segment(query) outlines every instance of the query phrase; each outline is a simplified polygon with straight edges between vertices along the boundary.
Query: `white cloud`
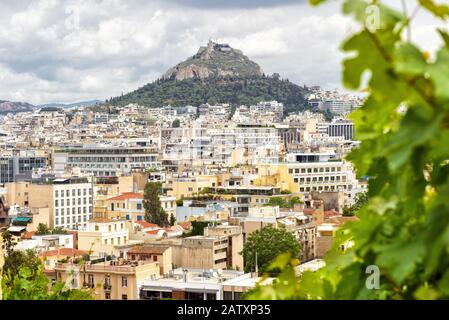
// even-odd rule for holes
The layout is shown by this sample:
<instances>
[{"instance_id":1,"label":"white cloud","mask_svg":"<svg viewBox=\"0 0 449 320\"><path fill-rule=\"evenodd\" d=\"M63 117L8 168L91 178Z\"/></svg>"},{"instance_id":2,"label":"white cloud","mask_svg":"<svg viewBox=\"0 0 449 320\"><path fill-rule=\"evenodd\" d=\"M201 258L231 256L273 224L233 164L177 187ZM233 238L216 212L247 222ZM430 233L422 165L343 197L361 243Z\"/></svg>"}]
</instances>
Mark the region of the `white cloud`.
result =
<instances>
[{"instance_id":1,"label":"white cloud","mask_svg":"<svg viewBox=\"0 0 449 320\"><path fill-rule=\"evenodd\" d=\"M42 0L37 2L29 0L7 0L0 3L0 99L29 101L36 104L50 102L69 102L90 99L106 99L135 89L155 79L170 67L192 55L211 38L226 42L242 51L262 66L266 73L277 72L298 84L321 85L332 88L339 86L341 54L338 49L341 42L353 28L349 20L339 14L339 4L330 4L317 8L311 8L303 2L294 5L292 0L284 0L287 6L270 6L267 1L253 1L242 7L237 1L215 2L204 9L205 0L173 1L113 0ZM425 36L430 31L420 22L416 37L424 40L425 45L430 46L434 42Z\"/></svg>"}]
</instances>

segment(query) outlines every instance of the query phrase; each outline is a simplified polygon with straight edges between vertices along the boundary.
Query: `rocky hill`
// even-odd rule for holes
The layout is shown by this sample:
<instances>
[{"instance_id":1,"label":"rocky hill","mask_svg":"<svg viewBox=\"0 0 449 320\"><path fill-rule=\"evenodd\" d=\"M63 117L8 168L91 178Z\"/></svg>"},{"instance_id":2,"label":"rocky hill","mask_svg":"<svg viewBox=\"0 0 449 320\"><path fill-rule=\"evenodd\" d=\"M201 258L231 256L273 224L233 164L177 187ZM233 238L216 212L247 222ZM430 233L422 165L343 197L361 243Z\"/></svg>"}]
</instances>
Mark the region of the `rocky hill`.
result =
<instances>
[{"instance_id":1,"label":"rocky hill","mask_svg":"<svg viewBox=\"0 0 449 320\"><path fill-rule=\"evenodd\" d=\"M20 102L12 102L8 101L0 100L0 114L15 113L26 112L30 112L36 109L36 106L33 105L28 103Z\"/></svg>"},{"instance_id":2,"label":"rocky hill","mask_svg":"<svg viewBox=\"0 0 449 320\"><path fill-rule=\"evenodd\" d=\"M181 80L196 78L201 79L219 77L242 77L263 76L263 71L259 65L248 58L239 50L231 48L229 45L210 42L206 47L201 47L197 54L167 71L161 79L168 80L172 79Z\"/></svg>"},{"instance_id":3,"label":"rocky hill","mask_svg":"<svg viewBox=\"0 0 449 320\"><path fill-rule=\"evenodd\" d=\"M235 106L255 104L261 101L270 101L275 100L284 103L286 112L302 110L308 108L303 96L308 92L303 88L286 80L280 79L280 75L266 76L260 66L248 58L239 50L232 48L228 45L209 42L206 47L201 47L196 55L170 69L158 80L130 93L106 101L105 106L122 106L132 103L154 108L161 107L165 105L180 106L190 105L197 106L204 103L214 104L219 103L230 103Z\"/></svg>"}]
</instances>

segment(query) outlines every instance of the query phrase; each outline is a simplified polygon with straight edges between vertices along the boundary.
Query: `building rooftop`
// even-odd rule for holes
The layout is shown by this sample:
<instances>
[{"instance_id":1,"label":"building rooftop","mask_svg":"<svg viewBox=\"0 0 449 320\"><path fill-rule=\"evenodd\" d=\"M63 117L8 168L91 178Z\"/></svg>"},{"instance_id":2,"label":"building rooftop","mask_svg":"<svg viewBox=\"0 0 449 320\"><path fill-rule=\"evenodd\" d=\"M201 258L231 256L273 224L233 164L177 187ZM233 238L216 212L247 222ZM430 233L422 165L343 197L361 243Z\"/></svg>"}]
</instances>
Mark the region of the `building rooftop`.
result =
<instances>
[{"instance_id":1,"label":"building rooftop","mask_svg":"<svg viewBox=\"0 0 449 320\"><path fill-rule=\"evenodd\" d=\"M113 201L121 201L131 199L142 199L144 198L143 194L138 193L134 193L130 192L131 193L124 193L118 196L113 197L106 200Z\"/></svg>"},{"instance_id":2,"label":"building rooftop","mask_svg":"<svg viewBox=\"0 0 449 320\"><path fill-rule=\"evenodd\" d=\"M162 254L171 248L168 246L157 246L143 245L141 246L136 246L130 249L127 253L130 254Z\"/></svg>"},{"instance_id":3,"label":"building rooftop","mask_svg":"<svg viewBox=\"0 0 449 320\"><path fill-rule=\"evenodd\" d=\"M58 256L77 257L83 256L88 254L88 251L74 249L72 248L58 248L58 249L46 251L41 253L39 256L44 257Z\"/></svg>"}]
</instances>

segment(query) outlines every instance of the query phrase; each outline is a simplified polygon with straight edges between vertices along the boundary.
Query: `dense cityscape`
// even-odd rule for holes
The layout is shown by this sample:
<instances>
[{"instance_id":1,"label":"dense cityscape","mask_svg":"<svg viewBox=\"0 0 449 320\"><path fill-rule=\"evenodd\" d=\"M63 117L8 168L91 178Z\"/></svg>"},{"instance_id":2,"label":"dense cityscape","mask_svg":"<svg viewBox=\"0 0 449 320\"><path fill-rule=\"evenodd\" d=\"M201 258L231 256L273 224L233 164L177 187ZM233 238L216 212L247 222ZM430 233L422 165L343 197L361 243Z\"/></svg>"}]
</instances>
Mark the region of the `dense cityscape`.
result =
<instances>
[{"instance_id":1,"label":"dense cityscape","mask_svg":"<svg viewBox=\"0 0 449 320\"><path fill-rule=\"evenodd\" d=\"M353 311L330 304L338 300L445 300L449 298L449 148L449 80L449 32L444 24L449 18L449 5L432 0L400 1L352 0L207 1L39 0L0 2L0 299L24 314L38 315L41 307L53 313L56 305L63 308L61 315L76 311L95 316L83 307L89 304L105 319L123 313L154 316L157 311L182 318L279 317L279 313L319 315ZM383 309L368 303L365 312L381 315ZM16 300L27 301L24 309L17 309ZM42 301L66 300L50 307ZM415 311L420 304L401 309Z\"/></svg>"},{"instance_id":2,"label":"dense cityscape","mask_svg":"<svg viewBox=\"0 0 449 320\"><path fill-rule=\"evenodd\" d=\"M354 205L358 194L366 192L366 182L357 179L352 164L343 158L358 144L354 139L354 125L344 117L358 106L359 100L314 86L307 101L317 112L308 111L285 114L283 104L276 101L262 101L256 105L239 106L233 110L229 104L150 108L134 104L115 108L110 113L93 111L91 107L43 107L32 112L1 115L0 127L1 226L17 240L13 250L31 250L44 264L44 273L52 281L61 281L73 289L92 288L95 299L176 299L237 300L260 281L257 261L245 261L242 251L248 238L257 231L270 226L291 233L300 246L298 272L322 267L324 256L331 245L334 231L353 216L345 214L345 210ZM144 204L155 196L160 212ZM321 111L327 111L335 116L328 122ZM157 224L153 215L167 215ZM155 195L150 192L149 185L158 185ZM85 259L85 264L80 268L80 259Z\"/></svg>"}]
</instances>

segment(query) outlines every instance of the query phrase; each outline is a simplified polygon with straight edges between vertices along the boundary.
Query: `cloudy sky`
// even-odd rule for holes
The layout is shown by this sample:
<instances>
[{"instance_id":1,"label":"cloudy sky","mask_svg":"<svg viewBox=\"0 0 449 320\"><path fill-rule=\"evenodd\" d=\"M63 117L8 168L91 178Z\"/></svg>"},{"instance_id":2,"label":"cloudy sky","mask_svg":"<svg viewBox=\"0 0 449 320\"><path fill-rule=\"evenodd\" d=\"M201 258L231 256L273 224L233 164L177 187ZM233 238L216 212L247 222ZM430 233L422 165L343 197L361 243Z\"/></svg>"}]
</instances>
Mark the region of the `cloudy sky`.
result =
<instances>
[{"instance_id":1,"label":"cloudy sky","mask_svg":"<svg viewBox=\"0 0 449 320\"><path fill-rule=\"evenodd\" d=\"M241 50L270 74L276 72L298 84L319 85L328 88L340 87L340 61L343 55L337 50L342 40L356 29L349 20L340 15L339 4L334 1L319 8L310 8L305 1L297 0L153 0L1 0L0 5L0 100L25 101L36 104L74 102L93 99L105 99L128 92L156 79L170 67L192 55L210 39L226 43ZM432 28L425 15L418 15L415 37L426 47L436 46L436 40L430 36Z\"/></svg>"}]
</instances>

